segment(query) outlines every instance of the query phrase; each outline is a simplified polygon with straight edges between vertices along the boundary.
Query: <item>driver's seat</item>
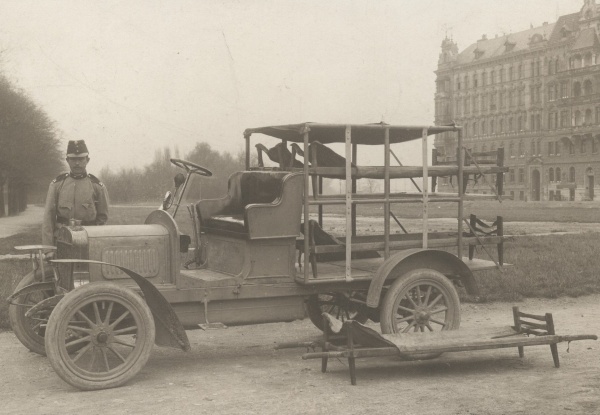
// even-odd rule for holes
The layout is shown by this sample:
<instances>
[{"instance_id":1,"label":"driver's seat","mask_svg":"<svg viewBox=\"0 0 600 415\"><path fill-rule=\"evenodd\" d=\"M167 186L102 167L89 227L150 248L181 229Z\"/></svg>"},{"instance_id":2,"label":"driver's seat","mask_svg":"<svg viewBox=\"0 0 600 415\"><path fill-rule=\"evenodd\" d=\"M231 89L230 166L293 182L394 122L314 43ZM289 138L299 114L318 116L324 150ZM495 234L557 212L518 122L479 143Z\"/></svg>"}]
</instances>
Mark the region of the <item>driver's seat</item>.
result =
<instances>
[{"instance_id":1,"label":"driver's seat","mask_svg":"<svg viewBox=\"0 0 600 415\"><path fill-rule=\"evenodd\" d=\"M297 237L300 233L300 219L302 210L303 178L301 174L296 173L269 171L245 171L237 172L230 176L228 186L228 194L224 198L202 200L195 204L202 231L211 234L218 234L246 239L261 239L291 237Z\"/></svg>"}]
</instances>

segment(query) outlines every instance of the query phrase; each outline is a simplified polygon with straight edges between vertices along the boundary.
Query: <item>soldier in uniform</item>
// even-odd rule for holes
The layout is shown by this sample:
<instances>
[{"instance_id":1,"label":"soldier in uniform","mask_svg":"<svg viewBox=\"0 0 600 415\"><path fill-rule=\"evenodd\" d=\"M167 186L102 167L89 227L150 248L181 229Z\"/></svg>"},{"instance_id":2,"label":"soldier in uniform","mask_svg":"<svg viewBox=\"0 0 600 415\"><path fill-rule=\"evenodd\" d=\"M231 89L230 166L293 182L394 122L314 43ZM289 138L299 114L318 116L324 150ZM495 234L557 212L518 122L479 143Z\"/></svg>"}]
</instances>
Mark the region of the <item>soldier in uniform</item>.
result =
<instances>
[{"instance_id":1,"label":"soldier in uniform","mask_svg":"<svg viewBox=\"0 0 600 415\"><path fill-rule=\"evenodd\" d=\"M56 231L61 227L69 224L72 219L81 221L81 225L87 226L94 225L104 225L108 218L108 196L106 188L98 178L86 172L86 167L90 159L87 147L83 140L68 141L67 159L71 172L59 175L50 184L46 200L42 232L42 240L44 245L55 245Z\"/></svg>"}]
</instances>

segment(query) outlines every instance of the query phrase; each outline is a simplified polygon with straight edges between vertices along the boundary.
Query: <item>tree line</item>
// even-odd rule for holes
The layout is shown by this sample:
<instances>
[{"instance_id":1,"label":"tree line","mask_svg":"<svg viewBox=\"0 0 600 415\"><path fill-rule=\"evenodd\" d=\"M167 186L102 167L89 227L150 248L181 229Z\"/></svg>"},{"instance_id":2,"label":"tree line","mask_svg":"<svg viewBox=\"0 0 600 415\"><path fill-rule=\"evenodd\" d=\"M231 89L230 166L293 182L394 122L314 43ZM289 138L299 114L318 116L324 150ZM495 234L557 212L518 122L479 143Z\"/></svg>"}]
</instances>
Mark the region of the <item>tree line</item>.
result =
<instances>
[{"instance_id":1,"label":"tree line","mask_svg":"<svg viewBox=\"0 0 600 415\"><path fill-rule=\"evenodd\" d=\"M7 215L15 215L27 209L28 195L34 192L45 192L48 185L48 178L57 174L62 170L64 165L58 135L53 123L45 113L22 91L14 87L4 76L0 75L0 217Z\"/></svg>"},{"instance_id":2,"label":"tree line","mask_svg":"<svg viewBox=\"0 0 600 415\"><path fill-rule=\"evenodd\" d=\"M234 171L244 170L245 162L243 151L235 155L226 152L220 152L213 149L206 143L197 143L195 147L183 157L180 158L178 149L172 150L168 147L156 151L153 161L144 167L123 168L117 171L112 171L108 165L99 172L99 176L108 190L111 203L128 203L147 202L158 203L166 191L173 188L173 180L175 175L180 172L186 174L183 170L175 166L170 162L171 158L183 159L192 162L208 169L213 173L213 177L200 177L196 175L191 180L186 191L186 197L190 200L197 200L201 198L214 198L222 196L226 193L228 178Z\"/></svg>"},{"instance_id":3,"label":"tree line","mask_svg":"<svg viewBox=\"0 0 600 415\"><path fill-rule=\"evenodd\" d=\"M38 195L35 202L40 202L46 194L50 180L66 169L59 133L50 119L28 96L25 92L14 87L8 79L0 74L0 217L15 215L25 210L32 194ZM112 203L158 202L167 190L172 188L174 175L183 171L170 163L170 158L181 158L195 163L212 171L214 177L204 178L194 177L186 192L188 199L192 200L219 197L225 194L229 176L236 171L243 170L245 165L244 153L240 152L234 155L212 149L208 143L199 143L182 158L176 148L173 152L168 148L157 150L153 161L146 166L125 168L113 172L108 165L97 174L107 187Z\"/></svg>"}]
</instances>

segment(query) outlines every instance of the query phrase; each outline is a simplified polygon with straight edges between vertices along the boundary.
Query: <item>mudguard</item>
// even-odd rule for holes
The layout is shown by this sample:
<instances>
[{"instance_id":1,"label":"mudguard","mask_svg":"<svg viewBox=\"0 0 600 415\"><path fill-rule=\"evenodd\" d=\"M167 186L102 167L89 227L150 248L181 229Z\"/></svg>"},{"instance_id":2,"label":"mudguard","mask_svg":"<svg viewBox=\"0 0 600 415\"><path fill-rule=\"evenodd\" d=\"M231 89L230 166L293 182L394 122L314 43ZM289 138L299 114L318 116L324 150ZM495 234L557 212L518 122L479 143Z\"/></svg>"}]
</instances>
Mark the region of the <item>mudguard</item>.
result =
<instances>
[{"instance_id":1,"label":"mudguard","mask_svg":"<svg viewBox=\"0 0 600 415\"><path fill-rule=\"evenodd\" d=\"M31 284L27 285L16 291L7 298L7 302L12 305L23 305L14 302L18 297L32 293L40 291L55 291L55 281L47 281L45 282L35 282Z\"/></svg>"},{"instance_id":2,"label":"mudguard","mask_svg":"<svg viewBox=\"0 0 600 415\"><path fill-rule=\"evenodd\" d=\"M44 310L50 310L54 308L66 294L62 293L45 299L39 302L32 307L25 313L25 317L31 318L37 313Z\"/></svg>"},{"instance_id":3,"label":"mudguard","mask_svg":"<svg viewBox=\"0 0 600 415\"><path fill-rule=\"evenodd\" d=\"M398 277L411 270L424 268L433 269L452 279L457 279L462 282L469 294L475 295L479 295L479 289L471 271L465 263L456 256L448 252L439 250L417 248L402 251L392 256L379 267L370 285L367 298L367 306L374 308L378 307L383 287L386 281L390 277Z\"/></svg>"},{"instance_id":4,"label":"mudguard","mask_svg":"<svg viewBox=\"0 0 600 415\"><path fill-rule=\"evenodd\" d=\"M170 304L153 284L137 273L124 267L100 261L90 260L68 259L58 259L50 261L56 263L84 263L114 266L122 271L134 280L140 288L154 318L157 333L156 340L160 346L178 347L185 351L189 351L191 348L186 332Z\"/></svg>"}]
</instances>

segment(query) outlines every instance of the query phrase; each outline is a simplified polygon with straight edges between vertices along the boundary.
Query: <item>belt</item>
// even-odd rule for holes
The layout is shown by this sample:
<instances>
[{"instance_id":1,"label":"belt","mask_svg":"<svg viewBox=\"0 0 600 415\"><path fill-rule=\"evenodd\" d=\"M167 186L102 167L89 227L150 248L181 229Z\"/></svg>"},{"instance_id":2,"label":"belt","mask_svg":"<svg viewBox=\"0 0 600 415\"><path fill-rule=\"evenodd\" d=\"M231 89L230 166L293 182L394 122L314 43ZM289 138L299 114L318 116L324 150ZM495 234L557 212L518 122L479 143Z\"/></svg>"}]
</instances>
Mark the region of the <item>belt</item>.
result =
<instances>
[{"instance_id":1,"label":"belt","mask_svg":"<svg viewBox=\"0 0 600 415\"><path fill-rule=\"evenodd\" d=\"M56 220L56 222L64 225L69 225L70 221L70 219L65 218L61 217L57 217ZM96 225L96 222L94 221L82 221L81 224L83 226L92 226Z\"/></svg>"}]
</instances>

